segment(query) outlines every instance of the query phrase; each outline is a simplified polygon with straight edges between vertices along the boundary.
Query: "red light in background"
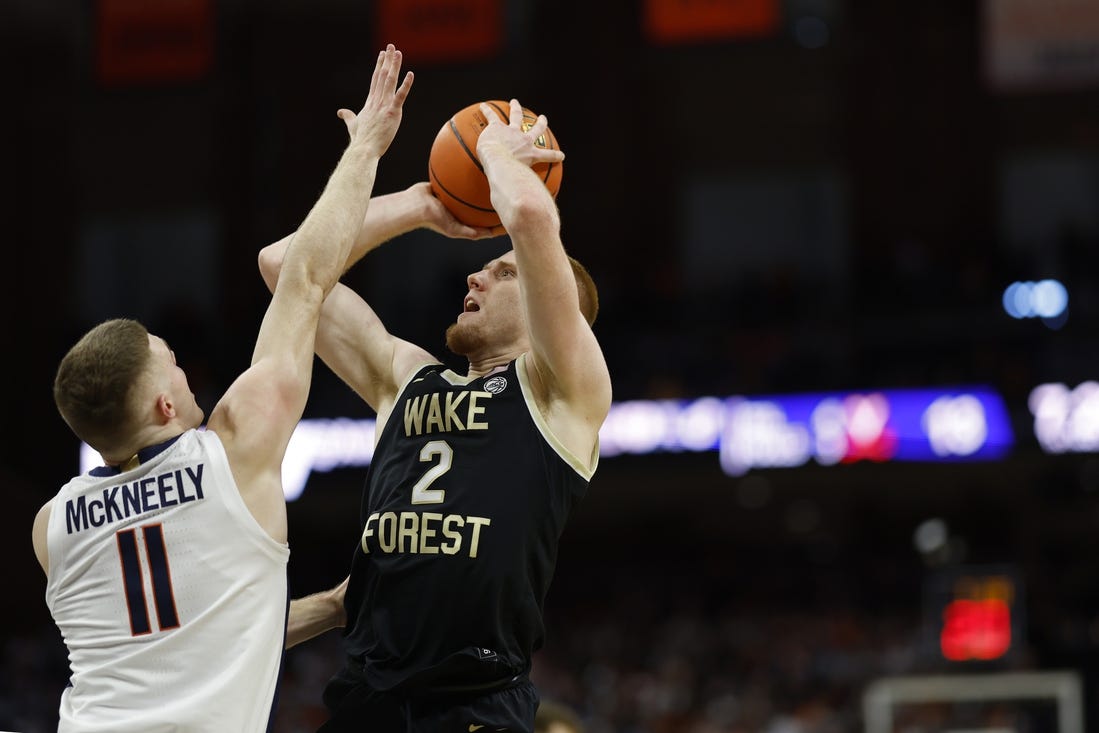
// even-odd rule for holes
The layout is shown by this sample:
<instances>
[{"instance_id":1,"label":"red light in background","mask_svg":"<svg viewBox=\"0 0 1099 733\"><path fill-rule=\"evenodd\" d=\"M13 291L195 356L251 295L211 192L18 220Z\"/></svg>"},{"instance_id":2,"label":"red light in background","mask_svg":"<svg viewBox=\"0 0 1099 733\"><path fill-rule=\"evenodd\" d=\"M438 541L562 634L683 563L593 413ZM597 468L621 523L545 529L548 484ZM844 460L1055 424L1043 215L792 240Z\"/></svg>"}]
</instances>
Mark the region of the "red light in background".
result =
<instances>
[{"instance_id":1,"label":"red light in background","mask_svg":"<svg viewBox=\"0 0 1099 733\"><path fill-rule=\"evenodd\" d=\"M722 41L743 38L769 37L775 35L779 29L782 14L781 5L777 0L645 0L644 5L644 28L646 35L651 42L661 45L707 41Z\"/></svg>"},{"instance_id":2,"label":"red light in background","mask_svg":"<svg viewBox=\"0 0 1099 733\"><path fill-rule=\"evenodd\" d=\"M841 460L842 463L850 463L862 460L887 461L893 458L896 452L897 444L896 431L888 425L890 413L890 405L886 396L880 393L865 395L854 394L844 398L844 409L846 417L847 449Z\"/></svg>"},{"instance_id":3,"label":"red light in background","mask_svg":"<svg viewBox=\"0 0 1099 733\"><path fill-rule=\"evenodd\" d=\"M1007 653L1012 640L1010 606L1003 600L997 599L981 600L956 600L949 603L943 611L943 625L940 635L940 644L943 656L952 661L985 660L997 659Z\"/></svg>"},{"instance_id":4,"label":"red light in background","mask_svg":"<svg viewBox=\"0 0 1099 733\"><path fill-rule=\"evenodd\" d=\"M212 0L97 0L96 5L96 68L98 80L109 87L148 83L155 84L196 81L206 76L214 63L215 14Z\"/></svg>"},{"instance_id":5,"label":"red light in background","mask_svg":"<svg viewBox=\"0 0 1099 733\"><path fill-rule=\"evenodd\" d=\"M412 64L433 61L455 62L489 58L502 48L504 40L504 7L501 0L383 0L377 4L375 44L394 43Z\"/></svg>"}]
</instances>

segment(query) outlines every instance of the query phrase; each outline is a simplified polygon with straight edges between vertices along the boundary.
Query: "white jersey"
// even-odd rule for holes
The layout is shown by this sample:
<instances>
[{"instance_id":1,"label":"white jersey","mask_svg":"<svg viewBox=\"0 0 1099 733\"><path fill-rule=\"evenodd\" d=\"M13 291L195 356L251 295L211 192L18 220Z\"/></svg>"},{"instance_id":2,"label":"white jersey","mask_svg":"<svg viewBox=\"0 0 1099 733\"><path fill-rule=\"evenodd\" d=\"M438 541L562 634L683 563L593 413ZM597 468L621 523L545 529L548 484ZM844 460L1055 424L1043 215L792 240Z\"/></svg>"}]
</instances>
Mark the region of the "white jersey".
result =
<instances>
[{"instance_id":1,"label":"white jersey","mask_svg":"<svg viewBox=\"0 0 1099 733\"><path fill-rule=\"evenodd\" d=\"M212 432L190 430L173 441L141 451L141 464L130 472L102 467L68 481L54 500L47 531L49 560L46 601L68 649L72 677L61 698L59 733L198 733L248 733L267 730L273 717L284 643L289 599L286 568L290 549L262 530L242 500L220 439Z\"/></svg>"}]
</instances>

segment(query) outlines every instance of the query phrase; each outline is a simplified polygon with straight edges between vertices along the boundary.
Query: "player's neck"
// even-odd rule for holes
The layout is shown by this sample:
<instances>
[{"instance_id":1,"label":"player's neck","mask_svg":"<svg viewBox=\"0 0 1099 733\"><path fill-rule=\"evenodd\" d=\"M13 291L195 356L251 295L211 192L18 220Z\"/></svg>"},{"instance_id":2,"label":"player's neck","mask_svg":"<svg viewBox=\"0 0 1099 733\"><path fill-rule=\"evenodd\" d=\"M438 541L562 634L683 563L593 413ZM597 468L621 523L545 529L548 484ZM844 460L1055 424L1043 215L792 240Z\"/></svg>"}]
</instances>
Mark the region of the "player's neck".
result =
<instances>
[{"instance_id":1,"label":"player's neck","mask_svg":"<svg viewBox=\"0 0 1099 733\"><path fill-rule=\"evenodd\" d=\"M180 426L176 422L171 424L162 426L157 430L148 430L140 432L133 440L125 446L113 451L106 451L101 454L106 465L121 467L124 471L138 465L137 457L142 449L159 444L183 432Z\"/></svg>"},{"instance_id":2,"label":"player's neck","mask_svg":"<svg viewBox=\"0 0 1099 733\"><path fill-rule=\"evenodd\" d=\"M469 357L469 367L466 375L471 378L485 376L493 372L502 370L506 368L508 364L518 358L524 352L521 350L517 350L483 357Z\"/></svg>"}]
</instances>

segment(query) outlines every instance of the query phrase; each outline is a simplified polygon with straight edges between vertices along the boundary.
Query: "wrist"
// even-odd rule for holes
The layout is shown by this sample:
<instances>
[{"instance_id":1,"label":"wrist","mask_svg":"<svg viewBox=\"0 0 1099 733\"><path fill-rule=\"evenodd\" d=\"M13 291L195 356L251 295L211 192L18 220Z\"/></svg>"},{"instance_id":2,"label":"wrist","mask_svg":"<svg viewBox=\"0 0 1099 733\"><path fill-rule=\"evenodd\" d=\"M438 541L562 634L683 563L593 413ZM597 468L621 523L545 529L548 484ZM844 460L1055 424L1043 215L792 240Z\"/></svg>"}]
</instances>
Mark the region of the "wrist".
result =
<instances>
[{"instance_id":1,"label":"wrist","mask_svg":"<svg viewBox=\"0 0 1099 733\"><path fill-rule=\"evenodd\" d=\"M370 205L382 204L377 207L378 221L382 223L386 240L428 225L431 218L430 193L425 194L414 186L413 187L374 199Z\"/></svg>"},{"instance_id":2,"label":"wrist","mask_svg":"<svg viewBox=\"0 0 1099 733\"><path fill-rule=\"evenodd\" d=\"M327 616L331 623L332 627L344 627L346 620L344 604L344 596L342 590L342 586L331 589L326 593L327 607L328 612Z\"/></svg>"},{"instance_id":3,"label":"wrist","mask_svg":"<svg viewBox=\"0 0 1099 733\"><path fill-rule=\"evenodd\" d=\"M358 164L364 165L377 164L381 157L381 152L374 149L374 146L370 142L352 140L345 150L344 157L352 160Z\"/></svg>"}]
</instances>

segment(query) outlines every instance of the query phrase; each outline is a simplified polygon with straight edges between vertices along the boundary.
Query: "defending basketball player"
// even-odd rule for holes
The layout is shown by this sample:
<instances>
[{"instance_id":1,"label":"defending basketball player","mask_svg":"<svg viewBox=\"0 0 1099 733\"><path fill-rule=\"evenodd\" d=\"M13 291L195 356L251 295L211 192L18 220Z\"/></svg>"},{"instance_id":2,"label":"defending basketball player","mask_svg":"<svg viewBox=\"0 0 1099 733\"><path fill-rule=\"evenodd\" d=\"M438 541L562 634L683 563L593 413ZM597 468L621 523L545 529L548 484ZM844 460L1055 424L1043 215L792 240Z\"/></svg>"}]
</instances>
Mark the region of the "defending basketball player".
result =
<instances>
[{"instance_id":1,"label":"defending basketball player","mask_svg":"<svg viewBox=\"0 0 1099 733\"><path fill-rule=\"evenodd\" d=\"M60 700L60 733L177 731L189 733L253 733L270 729L278 686L287 610L287 523L280 467L290 437L303 412L310 385L317 323L324 298L338 280L367 208L378 162L394 138L412 82L411 72L398 85L402 55L391 45L378 56L366 102L358 114L341 110L352 137L326 188L300 227L259 330L251 363L213 408L205 430L199 430L204 417L168 344L132 319L111 319L88 331L61 361L53 387L58 410L74 432L102 455L106 465L70 480L38 514L33 527L34 550L47 576L46 600L70 654L71 679Z\"/></svg>"},{"instance_id":2,"label":"defending basketball player","mask_svg":"<svg viewBox=\"0 0 1099 733\"><path fill-rule=\"evenodd\" d=\"M468 291L446 336L449 349L468 358L468 372L456 374L425 350L390 334L367 303L345 286L337 286L324 304L317 342L318 355L378 413L376 448L366 482L359 537L346 590L345 664L324 691L331 716L321 732L360 731L368 724L385 731L532 731L538 696L528 677L533 652L543 645L543 602L553 574L559 538L573 505L583 496L598 463L598 433L611 403L611 382L602 352L591 328L597 309L596 289L584 269L564 253L556 204L531 165L562 159L562 153L537 147L534 142L546 127L545 116L524 131L520 104L512 99L508 124L491 115L476 148L491 185L492 199L515 248L468 276ZM424 226L454 236L476 238L488 233L458 224L423 184L379 200L364 222L351 262L402 231ZM295 601L301 624L291 621L288 643L293 644L343 620L327 593ZM259 264L269 287L276 281L285 241L264 248Z\"/></svg>"}]
</instances>

